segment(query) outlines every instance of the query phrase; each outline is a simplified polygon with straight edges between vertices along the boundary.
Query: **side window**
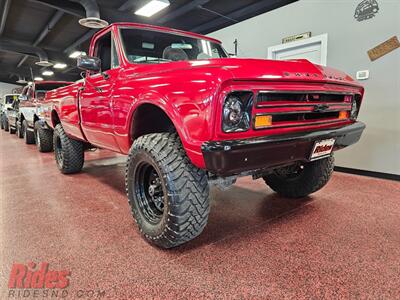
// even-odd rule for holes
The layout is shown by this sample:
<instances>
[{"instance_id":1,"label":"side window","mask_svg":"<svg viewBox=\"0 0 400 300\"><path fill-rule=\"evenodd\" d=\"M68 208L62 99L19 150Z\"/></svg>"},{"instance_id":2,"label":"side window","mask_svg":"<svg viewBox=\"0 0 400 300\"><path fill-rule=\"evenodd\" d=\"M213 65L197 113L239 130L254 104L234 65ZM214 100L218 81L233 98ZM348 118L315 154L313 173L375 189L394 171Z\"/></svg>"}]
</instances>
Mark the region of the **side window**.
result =
<instances>
[{"instance_id":1,"label":"side window","mask_svg":"<svg viewBox=\"0 0 400 300\"><path fill-rule=\"evenodd\" d=\"M114 39L112 39L111 42L111 51L112 55L111 68L115 68L119 67L119 60L117 51Z\"/></svg>"},{"instance_id":2,"label":"side window","mask_svg":"<svg viewBox=\"0 0 400 300\"><path fill-rule=\"evenodd\" d=\"M101 59L101 69L102 71L106 71L111 69L111 32L109 32L103 36L99 39L97 40L96 45L95 52L95 56Z\"/></svg>"},{"instance_id":3,"label":"side window","mask_svg":"<svg viewBox=\"0 0 400 300\"><path fill-rule=\"evenodd\" d=\"M33 90L32 86L29 86L27 90L26 91L26 95L28 100L32 99L33 95Z\"/></svg>"}]
</instances>

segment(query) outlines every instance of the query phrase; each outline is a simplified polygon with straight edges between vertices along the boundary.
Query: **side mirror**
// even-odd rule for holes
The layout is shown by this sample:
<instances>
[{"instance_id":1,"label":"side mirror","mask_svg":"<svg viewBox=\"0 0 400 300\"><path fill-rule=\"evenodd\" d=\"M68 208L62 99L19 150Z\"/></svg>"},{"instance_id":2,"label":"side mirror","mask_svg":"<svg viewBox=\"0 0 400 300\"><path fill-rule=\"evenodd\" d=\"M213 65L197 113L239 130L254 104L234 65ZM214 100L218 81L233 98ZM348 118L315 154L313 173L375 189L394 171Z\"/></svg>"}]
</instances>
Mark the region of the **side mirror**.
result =
<instances>
[{"instance_id":1,"label":"side mirror","mask_svg":"<svg viewBox=\"0 0 400 300\"><path fill-rule=\"evenodd\" d=\"M101 69L101 61L99 58L87 56L82 56L77 58L77 67L80 69L87 71L94 71L99 72Z\"/></svg>"},{"instance_id":2,"label":"side mirror","mask_svg":"<svg viewBox=\"0 0 400 300\"><path fill-rule=\"evenodd\" d=\"M18 98L19 101L27 101L28 99L27 95L20 95Z\"/></svg>"}]
</instances>

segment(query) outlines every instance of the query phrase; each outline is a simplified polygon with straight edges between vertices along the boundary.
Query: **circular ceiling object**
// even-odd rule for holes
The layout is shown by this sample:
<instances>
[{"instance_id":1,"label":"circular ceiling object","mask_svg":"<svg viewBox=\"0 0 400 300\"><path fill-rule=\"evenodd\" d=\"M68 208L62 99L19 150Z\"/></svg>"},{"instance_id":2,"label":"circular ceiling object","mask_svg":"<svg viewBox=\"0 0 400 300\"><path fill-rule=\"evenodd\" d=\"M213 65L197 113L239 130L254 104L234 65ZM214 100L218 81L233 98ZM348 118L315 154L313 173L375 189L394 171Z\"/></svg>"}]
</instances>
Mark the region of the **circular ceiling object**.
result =
<instances>
[{"instance_id":1,"label":"circular ceiling object","mask_svg":"<svg viewBox=\"0 0 400 300\"><path fill-rule=\"evenodd\" d=\"M35 64L41 66L48 67L54 65L50 62L45 60L46 61L41 61L35 62Z\"/></svg>"},{"instance_id":2,"label":"circular ceiling object","mask_svg":"<svg viewBox=\"0 0 400 300\"><path fill-rule=\"evenodd\" d=\"M110 24L106 21L98 18L93 17L89 17L87 18L83 18L79 20L79 24L86 27L91 28L103 28L109 25Z\"/></svg>"}]
</instances>

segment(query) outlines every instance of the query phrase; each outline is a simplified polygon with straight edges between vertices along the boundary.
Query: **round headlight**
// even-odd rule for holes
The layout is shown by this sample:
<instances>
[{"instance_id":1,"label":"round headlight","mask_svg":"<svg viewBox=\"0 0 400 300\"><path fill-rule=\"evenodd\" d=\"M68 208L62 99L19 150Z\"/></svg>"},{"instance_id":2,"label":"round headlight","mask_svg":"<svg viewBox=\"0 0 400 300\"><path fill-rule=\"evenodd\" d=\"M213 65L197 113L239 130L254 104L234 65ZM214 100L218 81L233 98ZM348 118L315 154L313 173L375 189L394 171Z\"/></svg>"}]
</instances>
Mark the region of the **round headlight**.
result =
<instances>
[{"instance_id":1,"label":"round headlight","mask_svg":"<svg viewBox=\"0 0 400 300\"><path fill-rule=\"evenodd\" d=\"M356 119L358 115L358 111L357 102L354 98L352 101L351 115L350 113L350 116L352 120L355 120Z\"/></svg>"},{"instance_id":2,"label":"round headlight","mask_svg":"<svg viewBox=\"0 0 400 300\"><path fill-rule=\"evenodd\" d=\"M234 96L230 96L225 103L224 107L223 112L224 123L229 126L234 126L239 124L243 118L244 114L243 105L240 99L240 98Z\"/></svg>"}]
</instances>

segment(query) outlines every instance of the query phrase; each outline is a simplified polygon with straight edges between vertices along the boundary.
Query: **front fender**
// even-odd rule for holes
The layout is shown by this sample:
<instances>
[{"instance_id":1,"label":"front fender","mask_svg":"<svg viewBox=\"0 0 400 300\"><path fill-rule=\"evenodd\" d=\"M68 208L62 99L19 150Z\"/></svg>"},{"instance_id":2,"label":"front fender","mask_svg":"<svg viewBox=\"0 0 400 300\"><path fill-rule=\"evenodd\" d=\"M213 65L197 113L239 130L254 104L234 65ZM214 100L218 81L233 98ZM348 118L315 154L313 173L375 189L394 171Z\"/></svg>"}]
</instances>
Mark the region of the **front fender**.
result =
<instances>
[{"instance_id":1,"label":"front fender","mask_svg":"<svg viewBox=\"0 0 400 300\"><path fill-rule=\"evenodd\" d=\"M135 121L133 117L137 108L144 104L152 104L164 111L174 125L180 137L185 150L194 165L203 169L205 165L200 146L206 141L211 140L214 134L215 115L219 92L227 78L231 79L231 75L218 69L195 71L191 70L182 70L160 76L150 75L143 77L125 75L126 79L119 82L114 91L112 102L113 107L115 136L122 153L128 154L132 141L131 128Z\"/></svg>"}]
</instances>

